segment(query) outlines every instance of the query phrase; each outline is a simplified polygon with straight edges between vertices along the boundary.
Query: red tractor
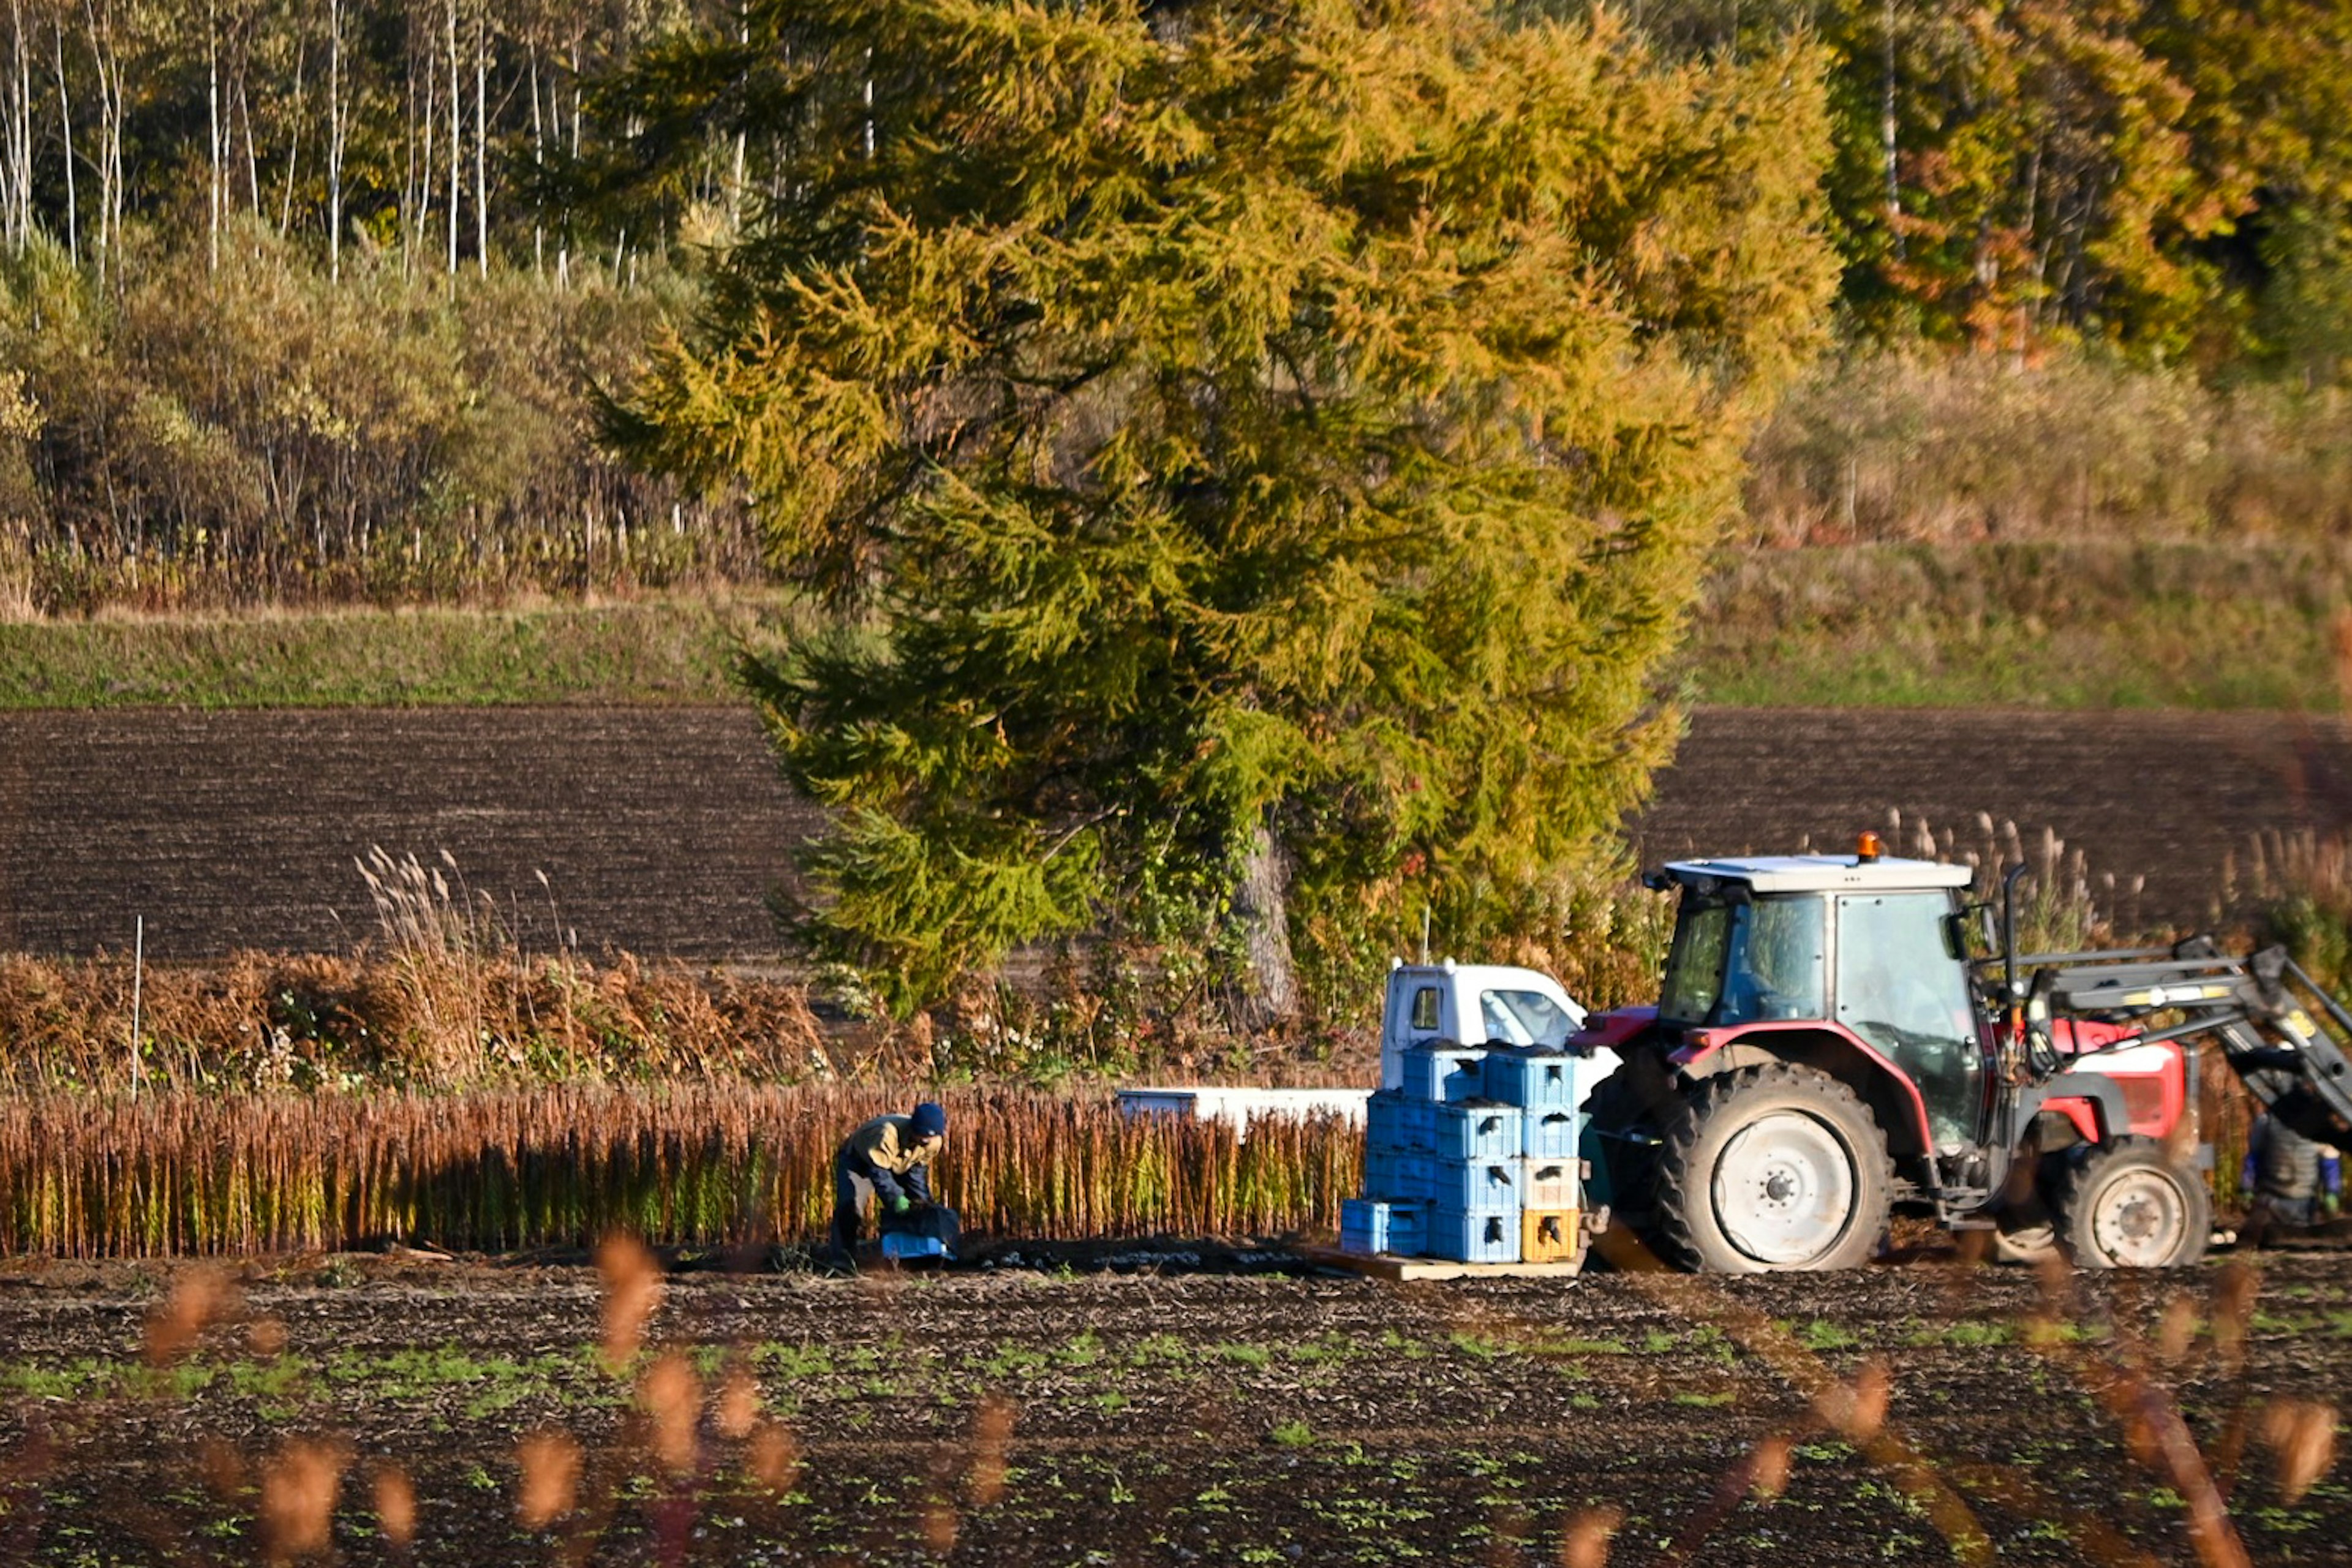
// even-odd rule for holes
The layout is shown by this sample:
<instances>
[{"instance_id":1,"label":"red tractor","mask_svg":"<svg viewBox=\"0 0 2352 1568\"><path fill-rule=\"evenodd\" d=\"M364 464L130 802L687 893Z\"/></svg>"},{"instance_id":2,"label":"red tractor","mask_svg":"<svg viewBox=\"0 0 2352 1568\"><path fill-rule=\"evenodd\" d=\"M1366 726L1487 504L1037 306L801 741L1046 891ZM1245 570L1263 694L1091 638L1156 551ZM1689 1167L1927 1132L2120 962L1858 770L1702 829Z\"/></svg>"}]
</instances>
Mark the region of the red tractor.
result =
<instances>
[{"instance_id":1,"label":"red tractor","mask_svg":"<svg viewBox=\"0 0 2352 1568\"><path fill-rule=\"evenodd\" d=\"M2210 1146L2199 1141L2195 1095L2200 1048L2217 1047L2280 1122L2322 1142L2352 1142L2352 1070L2336 1041L2352 1038L2352 1018L2276 949L2238 959L2201 937L2163 949L2020 955L2011 869L1998 908L1969 901L1969 868L1881 856L1873 834L1855 854L1673 862L1644 880L1681 898L1658 1005L1593 1016L1570 1048L1614 1050L1624 1062L1586 1101L1591 1195L1670 1262L1711 1272L1842 1268L1873 1258L1895 1208L1927 1214L1950 1229L1989 1231L1996 1250L2012 1258L2060 1247L2081 1267L2175 1267L2198 1260L2209 1243Z\"/></svg>"}]
</instances>

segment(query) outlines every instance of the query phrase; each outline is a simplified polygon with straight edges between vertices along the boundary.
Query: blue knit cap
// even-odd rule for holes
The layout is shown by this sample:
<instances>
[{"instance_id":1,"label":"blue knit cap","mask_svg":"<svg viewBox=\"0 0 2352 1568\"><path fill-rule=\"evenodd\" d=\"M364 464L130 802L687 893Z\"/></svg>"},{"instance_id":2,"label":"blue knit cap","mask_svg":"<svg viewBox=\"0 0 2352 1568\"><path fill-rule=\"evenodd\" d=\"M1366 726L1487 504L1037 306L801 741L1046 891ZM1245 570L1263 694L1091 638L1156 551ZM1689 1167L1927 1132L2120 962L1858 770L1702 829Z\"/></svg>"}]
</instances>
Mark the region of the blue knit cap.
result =
<instances>
[{"instance_id":1,"label":"blue knit cap","mask_svg":"<svg viewBox=\"0 0 2352 1568\"><path fill-rule=\"evenodd\" d=\"M946 1117L942 1107L936 1102L925 1101L915 1106L910 1118L912 1129L919 1137L927 1139L942 1136L946 1129Z\"/></svg>"}]
</instances>

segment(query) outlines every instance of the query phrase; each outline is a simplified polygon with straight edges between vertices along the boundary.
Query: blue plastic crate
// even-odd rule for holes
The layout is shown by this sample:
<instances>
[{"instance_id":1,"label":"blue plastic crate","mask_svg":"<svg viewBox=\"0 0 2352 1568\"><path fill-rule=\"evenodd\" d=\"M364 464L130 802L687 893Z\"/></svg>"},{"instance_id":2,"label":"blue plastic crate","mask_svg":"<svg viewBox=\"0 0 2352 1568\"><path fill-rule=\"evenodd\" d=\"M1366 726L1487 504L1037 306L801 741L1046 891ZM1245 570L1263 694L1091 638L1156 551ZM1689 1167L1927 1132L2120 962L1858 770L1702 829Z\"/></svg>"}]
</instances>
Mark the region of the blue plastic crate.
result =
<instances>
[{"instance_id":1,"label":"blue plastic crate","mask_svg":"<svg viewBox=\"0 0 2352 1568\"><path fill-rule=\"evenodd\" d=\"M1483 1213L1514 1210L1520 1206L1519 1182L1521 1161L1514 1157L1502 1160L1476 1162L1444 1162L1435 1167L1434 1190L1429 1194L1439 1206L1464 1212Z\"/></svg>"},{"instance_id":2,"label":"blue plastic crate","mask_svg":"<svg viewBox=\"0 0 2352 1568\"><path fill-rule=\"evenodd\" d=\"M1434 1151L1441 1158L1452 1160L1499 1160L1517 1157L1522 1152L1522 1112L1514 1106L1488 1104L1450 1104L1432 1107L1435 1128Z\"/></svg>"},{"instance_id":3,"label":"blue plastic crate","mask_svg":"<svg viewBox=\"0 0 2352 1568\"><path fill-rule=\"evenodd\" d=\"M1366 1146L1391 1152L1431 1152L1436 1107L1425 1100L1407 1099L1394 1091L1381 1091L1371 1096L1367 1104Z\"/></svg>"},{"instance_id":4,"label":"blue plastic crate","mask_svg":"<svg viewBox=\"0 0 2352 1568\"><path fill-rule=\"evenodd\" d=\"M1570 1095L1575 1082L1573 1058L1562 1052L1508 1048L1491 1051L1483 1065L1486 1097L1504 1103L1527 1108L1559 1106L1573 1110Z\"/></svg>"},{"instance_id":5,"label":"blue plastic crate","mask_svg":"<svg viewBox=\"0 0 2352 1568\"><path fill-rule=\"evenodd\" d=\"M1433 1155L1417 1152L1405 1152L1395 1155L1392 1179L1393 1195L1398 1201L1433 1200L1438 1196L1444 1163Z\"/></svg>"},{"instance_id":6,"label":"blue plastic crate","mask_svg":"<svg viewBox=\"0 0 2352 1568\"><path fill-rule=\"evenodd\" d=\"M1467 1212L1441 1206L1429 1213L1426 1255L1461 1262L1487 1263L1517 1262L1519 1258L1521 1220L1517 1211L1489 1213Z\"/></svg>"},{"instance_id":7,"label":"blue plastic crate","mask_svg":"<svg viewBox=\"0 0 2352 1568\"><path fill-rule=\"evenodd\" d=\"M1408 1257L1420 1256L1425 1230L1422 1204L1377 1202L1366 1199L1347 1199L1341 1203L1340 1245L1343 1250L1360 1254L1385 1254Z\"/></svg>"},{"instance_id":8,"label":"blue plastic crate","mask_svg":"<svg viewBox=\"0 0 2352 1568\"><path fill-rule=\"evenodd\" d=\"M1431 1102L1452 1102L1481 1098L1485 1089L1484 1062L1487 1054L1483 1048L1453 1045L1422 1045L1410 1047L1402 1054L1402 1092L1406 1098Z\"/></svg>"},{"instance_id":9,"label":"blue plastic crate","mask_svg":"<svg viewBox=\"0 0 2352 1568\"><path fill-rule=\"evenodd\" d=\"M1558 1159L1530 1158L1523 1159L1519 1191L1521 1205L1528 1209L1569 1210L1580 1208L1580 1163L1576 1158Z\"/></svg>"},{"instance_id":10,"label":"blue plastic crate","mask_svg":"<svg viewBox=\"0 0 2352 1568\"><path fill-rule=\"evenodd\" d=\"M1416 1152L1367 1152L1363 1188L1365 1195L1377 1200L1401 1202L1434 1199L1439 1189L1438 1161L1433 1156Z\"/></svg>"},{"instance_id":11,"label":"blue plastic crate","mask_svg":"<svg viewBox=\"0 0 2352 1568\"><path fill-rule=\"evenodd\" d=\"M1522 1152L1529 1158L1556 1159L1571 1157L1578 1152L1581 1119L1580 1114L1563 1106L1526 1110L1522 1123Z\"/></svg>"}]
</instances>

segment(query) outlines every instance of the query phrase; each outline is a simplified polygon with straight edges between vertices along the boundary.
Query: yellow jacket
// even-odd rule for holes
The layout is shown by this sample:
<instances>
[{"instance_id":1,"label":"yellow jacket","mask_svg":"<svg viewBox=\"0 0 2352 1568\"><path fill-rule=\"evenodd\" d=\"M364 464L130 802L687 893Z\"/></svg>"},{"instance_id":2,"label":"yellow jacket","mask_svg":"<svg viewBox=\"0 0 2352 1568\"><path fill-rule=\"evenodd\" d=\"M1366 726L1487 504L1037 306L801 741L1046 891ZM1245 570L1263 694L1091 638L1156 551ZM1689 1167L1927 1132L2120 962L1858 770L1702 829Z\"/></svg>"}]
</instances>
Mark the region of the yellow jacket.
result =
<instances>
[{"instance_id":1,"label":"yellow jacket","mask_svg":"<svg viewBox=\"0 0 2352 1568\"><path fill-rule=\"evenodd\" d=\"M932 1201L926 1165L943 1145L942 1138L917 1138L909 1116L886 1113L860 1125L842 1142L836 1157L836 1167L869 1180L882 1203L892 1203L902 1194L922 1202Z\"/></svg>"}]
</instances>

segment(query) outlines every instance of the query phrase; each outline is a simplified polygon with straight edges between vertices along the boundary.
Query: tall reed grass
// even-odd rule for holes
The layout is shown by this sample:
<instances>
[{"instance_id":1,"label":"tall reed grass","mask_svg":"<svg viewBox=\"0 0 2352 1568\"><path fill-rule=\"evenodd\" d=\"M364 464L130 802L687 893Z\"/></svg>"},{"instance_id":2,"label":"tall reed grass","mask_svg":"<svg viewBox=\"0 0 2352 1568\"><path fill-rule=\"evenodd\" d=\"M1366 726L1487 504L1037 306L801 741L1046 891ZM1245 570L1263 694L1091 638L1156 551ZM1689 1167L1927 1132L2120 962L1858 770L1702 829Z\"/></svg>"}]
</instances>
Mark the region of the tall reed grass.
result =
<instances>
[{"instance_id":1,"label":"tall reed grass","mask_svg":"<svg viewBox=\"0 0 2352 1568\"><path fill-rule=\"evenodd\" d=\"M2341 999L2352 1000L2352 842L2343 834L2305 830L2263 833L2250 844L2243 864L2245 885L2242 895L2258 910L2262 936L2284 943L2307 973ZM2231 880L2236 882L2239 867L2233 860Z\"/></svg>"},{"instance_id":2,"label":"tall reed grass","mask_svg":"<svg viewBox=\"0 0 2352 1568\"><path fill-rule=\"evenodd\" d=\"M230 1092L295 1089L352 1092L373 1087L445 1090L537 1082L614 1082L683 1078L792 1079L842 1075L864 1058L855 1040L828 1037L811 1010L805 987L789 980L668 963L645 964L625 952L598 963L576 954L400 953L373 949L352 955L236 954L214 963L146 966L137 1047L145 1083L169 1091ZM0 954L0 1093L121 1092L131 1084L134 970L129 955L58 960Z\"/></svg>"},{"instance_id":3,"label":"tall reed grass","mask_svg":"<svg viewBox=\"0 0 2352 1568\"><path fill-rule=\"evenodd\" d=\"M2341 538L2352 522L2352 398L2343 388L2267 382L2210 385L2187 371L2137 368L2088 355L2061 355L2028 367L1987 356L1922 355L1894 351L1829 360L1790 391L1750 447L1745 526L1750 541L1775 546L1886 541L2234 537L2248 534Z\"/></svg>"},{"instance_id":4,"label":"tall reed grass","mask_svg":"<svg viewBox=\"0 0 2352 1568\"><path fill-rule=\"evenodd\" d=\"M483 1251L588 1244L607 1233L632 1232L656 1243L717 1247L812 1239L831 1216L833 1151L850 1128L884 1110L902 1110L914 1094L835 1087L786 1089L678 1083L627 1093L585 1086L431 1097L418 1095L100 1098L50 1095L0 1100L0 1251L92 1258L354 1248L391 1239ZM933 1173L936 1192L972 1229L998 1236L1085 1239L1156 1235L1235 1236L1336 1225L1339 1203L1360 1184L1360 1133L1332 1119L1259 1122L1245 1139L1223 1123L1124 1116L1110 1100L979 1089L939 1092L950 1113L950 1142Z\"/></svg>"}]
</instances>

